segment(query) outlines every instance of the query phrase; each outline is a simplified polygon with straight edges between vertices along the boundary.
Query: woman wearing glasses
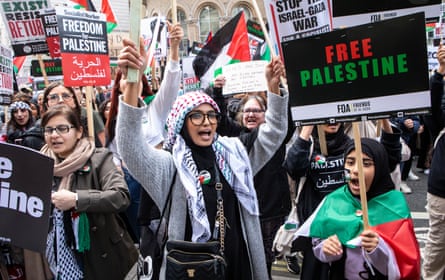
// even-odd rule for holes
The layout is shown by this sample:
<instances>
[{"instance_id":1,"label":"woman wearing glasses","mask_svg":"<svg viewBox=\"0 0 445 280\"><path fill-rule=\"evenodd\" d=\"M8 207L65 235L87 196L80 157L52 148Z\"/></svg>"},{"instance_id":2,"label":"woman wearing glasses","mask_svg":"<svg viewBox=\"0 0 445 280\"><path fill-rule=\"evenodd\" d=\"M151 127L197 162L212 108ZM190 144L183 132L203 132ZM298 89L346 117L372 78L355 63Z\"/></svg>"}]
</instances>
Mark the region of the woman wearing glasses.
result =
<instances>
[{"instance_id":1,"label":"woman wearing glasses","mask_svg":"<svg viewBox=\"0 0 445 280\"><path fill-rule=\"evenodd\" d=\"M269 110L266 114L266 125L261 127L256 138L242 139L235 137L221 137L216 134L220 111L214 100L202 92L191 92L177 98L167 120L168 135L164 145L164 150L158 150L151 147L140 149L144 142L141 126L141 117L145 109L138 106L137 91L134 86L127 87L120 103L117 128L118 147L124 160L132 173L147 191L161 210L168 201L168 194L171 185L171 204L168 219L168 240L184 240L196 242L205 242L220 237L212 234L215 228L216 202L215 178L217 174L223 186L222 192L226 225L224 239L225 248L224 253L227 264L226 279L268 279L260 226L258 203L253 183L253 176L267 162L277 149L276 143L283 141L287 127L287 96L281 96L279 89L280 76L284 73L284 68L279 58L275 58L267 67L266 76L268 83ZM125 55L120 54L118 63L125 75L128 68L144 69L146 62L145 52L129 40L124 40ZM160 278L165 279L165 256ZM253 144L249 154L245 147L249 141Z\"/></svg>"},{"instance_id":2,"label":"woman wearing glasses","mask_svg":"<svg viewBox=\"0 0 445 280\"><path fill-rule=\"evenodd\" d=\"M86 134L88 130L87 124L86 113L86 109L80 105L78 100L73 89L69 87L64 86L63 82L54 82L44 89L43 103L45 112L49 108L58 104L66 104L71 108L80 116L82 125L85 129L84 133ZM97 111L93 111L93 119L95 138L95 143L96 147L105 147L105 131L104 124Z\"/></svg>"},{"instance_id":3,"label":"woman wearing glasses","mask_svg":"<svg viewBox=\"0 0 445 280\"><path fill-rule=\"evenodd\" d=\"M42 148L41 152L55 160L53 192L51 198L53 206L46 251L46 256L51 270L55 279L124 279L137 260L138 254L136 249L118 214L127 208L130 202L128 189L122 174L117 169L112 160L112 153L102 148L95 148L94 143L83 135L83 129L77 114L68 105L60 104L49 108L42 118L42 128L44 132L46 145Z\"/></svg>"},{"instance_id":4,"label":"woman wearing glasses","mask_svg":"<svg viewBox=\"0 0 445 280\"><path fill-rule=\"evenodd\" d=\"M291 198L287 173L282 164L285 158L286 148L286 144L291 138L295 130L295 128L289 113L287 135L273 156L254 177L254 184L258 200L260 212L260 220L264 247L269 278L272 279L271 272L272 265L275 260L275 254L272 249L274 238L280 226L284 223L285 217L289 214L291 207ZM213 92L215 100L222 111L222 118L218 126L217 132L222 135L248 137L253 137L247 135L256 135L260 126L264 124L266 120L267 102L264 92L254 92L245 94L240 100L238 104L238 113L236 117L236 121L228 116L226 112L226 100L222 93L222 88L225 83L225 77L221 75L216 77L214 83ZM295 256L287 258L289 270L294 273L298 273L298 261ZM249 145L246 149L250 150Z\"/></svg>"}]
</instances>

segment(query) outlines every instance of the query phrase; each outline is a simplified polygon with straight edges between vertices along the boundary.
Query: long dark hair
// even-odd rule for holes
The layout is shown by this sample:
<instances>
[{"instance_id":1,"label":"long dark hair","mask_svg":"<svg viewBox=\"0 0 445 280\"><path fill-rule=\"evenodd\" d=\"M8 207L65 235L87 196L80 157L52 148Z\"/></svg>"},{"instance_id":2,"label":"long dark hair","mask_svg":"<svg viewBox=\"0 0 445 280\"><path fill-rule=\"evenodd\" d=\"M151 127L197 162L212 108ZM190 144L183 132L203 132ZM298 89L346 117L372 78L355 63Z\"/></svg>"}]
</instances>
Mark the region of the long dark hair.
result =
<instances>
[{"instance_id":1,"label":"long dark hair","mask_svg":"<svg viewBox=\"0 0 445 280\"><path fill-rule=\"evenodd\" d=\"M10 118L7 124L7 129L10 130L24 129L26 130L30 128L34 125L35 121L34 117L33 117L31 109L28 110L29 114L29 117L27 123L24 125L23 126L18 124L14 116L14 112L17 110L11 110L10 114ZM25 100L16 100L12 103L17 102L22 102L26 103L30 108L30 102L29 102Z\"/></svg>"},{"instance_id":2,"label":"long dark hair","mask_svg":"<svg viewBox=\"0 0 445 280\"><path fill-rule=\"evenodd\" d=\"M119 96L123 93L120 89L120 82L122 78L122 72L119 70L116 74L113 86L110 100L111 104L110 109L109 116L105 124L105 128L107 140L106 146L108 146L110 142L114 139L115 135L116 120L117 118L118 110ZM143 75L141 80L143 85L141 97L143 98L154 95L154 94L151 88L145 75Z\"/></svg>"}]
</instances>

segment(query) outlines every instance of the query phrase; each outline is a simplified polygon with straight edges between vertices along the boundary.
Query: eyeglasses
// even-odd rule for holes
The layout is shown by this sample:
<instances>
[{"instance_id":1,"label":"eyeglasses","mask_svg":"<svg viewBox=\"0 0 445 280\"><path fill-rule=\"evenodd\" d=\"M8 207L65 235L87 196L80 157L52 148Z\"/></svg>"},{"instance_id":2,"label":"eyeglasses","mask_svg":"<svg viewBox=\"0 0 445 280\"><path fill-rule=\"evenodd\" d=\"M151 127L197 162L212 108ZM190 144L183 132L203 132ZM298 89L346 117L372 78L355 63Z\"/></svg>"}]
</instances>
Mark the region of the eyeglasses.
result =
<instances>
[{"instance_id":1,"label":"eyeglasses","mask_svg":"<svg viewBox=\"0 0 445 280\"><path fill-rule=\"evenodd\" d=\"M48 102L54 103L59 101L61 97L64 101L71 101L73 97L74 96L68 93L63 93L61 94L52 94L48 95Z\"/></svg>"},{"instance_id":2,"label":"eyeglasses","mask_svg":"<svg viewBox=\"0 0 445 280\"><path fill-rule=\"evenodd\" d=\"M188 117L194 125L198 126L203 124L206 116L210 124L217 124L217 123L221 118L220 114L216 112L209 112L206 114L205 114L201 112L193 112L189 114Z\"/></svg>"},{"instance_id":3,"label":"eyeglasses","mask_svg":"<svg viewBox=\"0 0 445 280\"><path fill-rule=\"evenodd\" d=\"M242 112L246 114L253 113L253 114L257 114L265 112L266 111L261 109L257 109L251 108L253 109L244 109Z\"/></svg>"},{"instance_id":4,"label":"eyeglasses","mask_svg":"<svg viewBox=\"0 0 445 280\"><path fill-rule=\"evenodd\" d=\"M68 133L70 129L75 127L71 125L59 125L55 127L45 127L43 130L45 135L52 135L55 130L59 135Z\"/></svg>"}]
</instances>

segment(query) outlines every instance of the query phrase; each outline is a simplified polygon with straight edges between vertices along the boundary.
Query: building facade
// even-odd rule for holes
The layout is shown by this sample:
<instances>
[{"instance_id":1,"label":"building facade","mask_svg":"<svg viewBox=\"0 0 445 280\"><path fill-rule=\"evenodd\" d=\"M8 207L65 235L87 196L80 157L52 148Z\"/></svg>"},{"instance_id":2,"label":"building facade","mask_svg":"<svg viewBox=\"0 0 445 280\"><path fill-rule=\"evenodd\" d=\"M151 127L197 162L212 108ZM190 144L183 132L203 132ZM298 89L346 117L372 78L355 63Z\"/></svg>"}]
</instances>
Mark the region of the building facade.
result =
<instances>
[{"instance_id":1,"label":"building facade","mask_svg":"<svg viewBox=\"0 0 445 280\"><path fill-rule=\"evenodd\" d=\"M176 0L177 8L177 14L178 22L182 24L185 34L184 38L191 43L195 41L204 43L210 32L214 33L242 9L245 13L246 20L250 19L257 22L259 17L255 12L256 9L252 3L256 1L264 22L266 23L266 16L262 0L245 1L241 0L210 0L206 1L198 0ZM171 15L172 1L147 1L145 4L147 8L145 16L150 17L160 15L171 19Z\"/></svg>"}]
</instances>

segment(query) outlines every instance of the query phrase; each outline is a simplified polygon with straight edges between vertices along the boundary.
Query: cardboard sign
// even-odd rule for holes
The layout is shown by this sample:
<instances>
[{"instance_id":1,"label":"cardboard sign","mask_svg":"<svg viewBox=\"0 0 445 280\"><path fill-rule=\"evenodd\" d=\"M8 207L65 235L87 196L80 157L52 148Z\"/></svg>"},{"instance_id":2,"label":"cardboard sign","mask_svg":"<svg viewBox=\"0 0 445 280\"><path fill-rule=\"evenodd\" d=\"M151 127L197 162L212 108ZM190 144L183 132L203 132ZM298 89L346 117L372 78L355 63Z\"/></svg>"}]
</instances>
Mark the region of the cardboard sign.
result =
<instances>
[{"instance_id":1,"label":"cardboard sign","mask_svg":"<svg viewBox=\"0 0 445 280\"><path fill-rule=\"evenodd\" d=\"M9 105L13 94L13 63L12 50L6 46L0 45L0 105Z\"/></svg>"},{"instance_id":2,"label":"cardboard sign","mask_svg":"<svg viewBox=\"0 0 445 280\"><path fill-rule=\"evenodd\" d=\"M319 36L283 43L283 47L293 120L299 125L384 118L395 115L427 113L430 106L427 56L425 37L425 21L423 12L398 18L326 33Z\"/></svg>"},{"instance_id":3,"label":"cardboard sign","mask_svg":"<svg viewBox=\"0 0 445 280\"><path fill-rule=\"evenodd\" d=\"M10 0L2 0L0 7L0 12L2 13L5 24L7 28L15 56L24 56L34 54L47 53L48 51L45 34L39 14L41 9L48 8L49 1L45 0Z\"/></svg>"},{"instance_id":4,"label":"cardboard sign","mask_svg":"<svg viewBox=\"0 0 445 280\"><path fill-rule=\"evenodd\" d=\"M21 146L4 143L0 143L0 241L10 243L16 246L38 252L45 252L47 236L49 227L49 219L51 208L51 195L53 176L54 160L43 155L37 151Z\"/></svg>"},{"instance_id":5,"label":"cardboard sign","mask_svg":"<svg viewBox=\"0 0 445 280\"><path fill-rule=\"evenodd\" d=\"M222 73L226 77L226 82L223 88L223 95L230 95L239 93L256 92L261 92L267 90L267 83L265 77L265 68L268 62L261 60L257 60L253 61L243 62L223 66Z\"/></svg>"},{"instance_id":6,"label":"cardboard sign","mask_svg":"<svg viewBox=\"0 0 445 280\"><path fill-rule=\"evenodd\" d=\"M80 10L71 9L60 7L56 7L56 11L60 38L60 44L62 55L62 63L64 75L64 84L67 86L92 86L109 85L111 81L110 62L108 54L108 44L106 28L106 20L104 14Z\"/></svg>"}]
</instances>

